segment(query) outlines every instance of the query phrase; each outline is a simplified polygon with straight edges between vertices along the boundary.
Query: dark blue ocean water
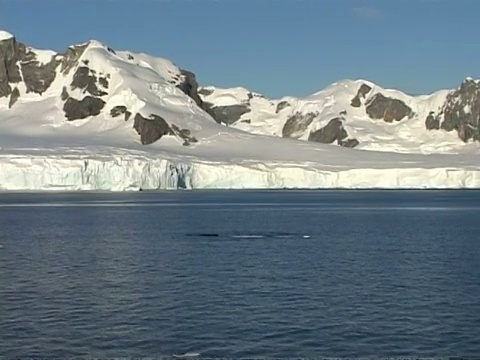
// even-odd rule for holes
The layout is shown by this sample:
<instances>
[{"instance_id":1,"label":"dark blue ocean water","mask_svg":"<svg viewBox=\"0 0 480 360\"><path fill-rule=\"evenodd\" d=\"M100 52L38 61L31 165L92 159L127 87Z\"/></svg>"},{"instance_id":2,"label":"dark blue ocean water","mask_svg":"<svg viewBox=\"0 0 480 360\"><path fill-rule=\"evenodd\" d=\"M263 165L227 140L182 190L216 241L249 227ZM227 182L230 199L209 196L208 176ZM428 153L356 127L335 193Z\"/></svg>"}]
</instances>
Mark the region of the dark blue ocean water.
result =
<instances>
[{"instance_id":1,"label":"dark blue ocean water","mask_svg":"<svg viewBox=\"0 0 480 360\"><path fill-rule=\"evenodd\" d=\"M157 357L188 352L200 353L203 357L390 356L480 355L480 191L186 191L179 192L113 194L0 194L0 357Z\"/></svg>"}]
</instances>

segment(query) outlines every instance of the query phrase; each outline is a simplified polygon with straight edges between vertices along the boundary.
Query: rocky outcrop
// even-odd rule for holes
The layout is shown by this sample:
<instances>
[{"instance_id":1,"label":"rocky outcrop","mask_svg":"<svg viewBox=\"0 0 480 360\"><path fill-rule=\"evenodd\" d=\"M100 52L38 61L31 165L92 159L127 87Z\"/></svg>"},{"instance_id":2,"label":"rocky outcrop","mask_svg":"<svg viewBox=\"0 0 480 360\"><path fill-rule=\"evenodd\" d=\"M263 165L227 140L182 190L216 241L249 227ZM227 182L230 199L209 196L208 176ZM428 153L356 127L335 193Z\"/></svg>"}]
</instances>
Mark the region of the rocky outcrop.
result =
<instances>
[{"instance_id":1,"label":"rocky outcrop","mask_svg":"<svg viewBox=\"0 0 480 360\"><path fill-rule=\"evenodd\" d=\"M12 91L11 83L19 83L22 79L21 80L20 70L16 63L19 61L19 46L14 37L0 41L0 97L6 97L10 95Z\"/></svg>"},{"instance_id":2,"label":"rocky outcrop","mask_svg":"<svg viewBox=\"0 0 480 360\"><path fill-rule=\"evenodd\" d=\"M80 58L83 54L87 48L88 44L84 44L82 45L72 46L68 48L68 50L63 54L63 58L61 64L61 72L65 74L68 74L72 68L73 68L77 65Z\"/></svg>"},{"instance_id":3,"label":"rocky outcrop","mask_svg":"<svg viewBox=\"0 0 480 360\"><path fill-rule=\"evenodd\" d=\"M397 99L391 98L386 97L380 93L376 93L372 98L367 101L366 106L366 111L371 119L382 119L387 122L399 121L408 116L412 115L412 109L408 106L402 101Z\"/></svg>"},{"instance_id":4,"label":"rocky outcrop","mask_svg":"<svg viewBox=\"0 0 480 360\"><path fill-rule=\"evenodd\" d=\"M287 120L283 127L282 132L282 136L285 137L298 138L302 136L316 117L318 116L318 113L312 112L304 114L297 112Z\"/></svg>"},{"instance_id":5,"label":"rocky outcrop","mask_svg":"<svg viewBox=\"0 0 480 360\"><path fill-rule=\"evenodd\" d=\"M87 96L80 101L73 98L68 98L63 107L66 119L70 121L84 119L90 116L95 116L99 114L105 105L105 101L101 99L91 96Z\"/></svg>"},{"instance_id":6,"label":"rocky outcrop","mask_svg":"<svg viewBox=\"0 0 480 360\"><path fill-rule=\"evenodd\" d=\"M459 137L465 142L471 139L476 140L480 140L480 82L472 79L466 79L461 85L459 89L453 92L448 95L445 104L442 109L443 116L443 120L441 124L441 128L447 131L457 130Z\"/></svg>"},{"instance_id":7,"label":"rocky outcrop","mask_svg":"<svg viewBox=\"0 0 480 360\"><path fill-rule=\"evenodd\" d=\"M177 125L173 124L172 123L171 128L174 134L184 140L183 145L188 147L191 143L195 143L199 141L192 135L189 129L180 129Z\"/></svg>"},{"instance_id":8,"label":"rocky outcrop","mask_svg":"<svg viewBox=\"0 0 480 360\"><path fill-rule=\"evenodd\" d=\"M225 106L220 106L210 107L210 111L214 118L218 123L223 123L227 125L231 125L240 119L242 115L250 112L251 111L250 107L246 104L237 104L233 105Z\"/></svg>"},{"instance_id":9,"label":"rocky outcrop","mask_svg":"<svg viewBox=\"0 0 480 360\"><path fill-rule=\"evenodd\" d=\"M10 108L15 104L20 97L20 93L18 88L16 86L11 93L10 96L10 98L8 106Z\"/></svg>"},{"instance_id":10,"label":"rocky outcrop","mask_svg":"<svg viewBox=\"0 0 480 360\"><path fill-rule=\"evenodd\" d=\"M366 84L362 84L357 92L356 96L352 99L351 104L352 108L353 107L359 108L362 104L362 102L361 100L366 98L366 96L372 89L372 87Z\"/></svg>"},{"instance_id":11,"label":"rocky outcrop","mask_svg":"<svg viewBox=\"0 0 480 360\"><path fill-rule=\"evenodd\" d=\"M56 56L52 56L51 60L45 64L38 61L36 53L31 49L27 48L22 44L19 45L20 59L21 57L20 63L23 80L25 84L27 93L32 92L42 95L47 90L56 78L56 69L61 64L61 60L56 58Z\"/></svg>"},{"instance_id":12,"label":"rocky outcrop","mask_svg":"<svg viewBox=\"0 0 480 360\"><path fill-rule=\"evenodd\" d=\"M430 130L439 130L440 128L440 118L437 116L435 116L435 112L431 111L433 112L430 112L426 119L425 124L427 129Z\"/></svg>"},{"instance_id":13,"label":"rocky outcrop","mask_svg":"<svg viewBox=\"0 0 480 360\"><path fill-rule=\"evenodd\" d=\"M329 122L326 126L316 131L310 132L309 136L308 141L318 142L328 144L330 144L336 141L338 145L345 147L353 148L359 144L358 139L348 139L348 134L343 125L343 118L338 117L331 120Z\"/></svg>"},{"instance_id":14,"label":"rocky outcrop","mask_svg":"<svg viewBox=\"0 0 480 360\"><path fill-rule=\"evenodd\" d=\"M118 106L113 107L110 112L110 115L114 118L124 114L124 120L127 121L128 121L131 115L131 112L127 110L127 107L122 105L118 105Z\"/></svg>"},{"instance_id":15,"label":"rocky outcrop","mask_svg":"<svg viewBox=\"0 0 480 360\"><path fill-rule=\"evenodd\" d=\"M97 76L93 74L89 68L85 66L80 66L82 67L78 67L73 77L71 85L71 89L80 89L89 94L93 96L100 97L108 94L106 92L99 89L97 85L98 81ZM108 87L108 82L106 84Z\"/></svg>"},{"instance_id":16,"label":"rocky outcrop","mask_svg":"<svg viewBox=\"0 0 480 360\"><path fill-rule=\"evenodd\" d=\"M340 146L349 148L353 148L359 145L359 141L356 139L346 139L344 140L339 140L338 143Z\"/></svg>"},{"instance_id":17,"label":"rocky outcrop","mask_svg":"<svg viewBox=\"0 0 480 360\"><path fill-rule=\"evenodd\" d=\"M284 109L291 106L291 104L287 101L282 101L278 103L276 109L275 113L277 114Z\"/></svg>"},{"instance_id":18,"label":"rocky outcrop","mask_svg":"<svg viewBox=\"0 0 480 360\"><path fill-rule=\"evenodd\" d=\"M189 71L185 70L181 70L181 74L183 78L183 80L177 87L188 96L192 98L198 106L202 108L203 102L198 93L198 83L195 74Z\"/></svg>"},{"instance_id":19,"label":"rocky outcrop","mask_svg":"<svg viewBox=\"0 0 480 360\"><path fill-rule=\"evenodd\" d=\"M202 88L198 90L198 94L206 97L207 96L213 95L214 91L213 89Z\"/></svg>"},{"instance_id":20,"label":"rocky outcrop","mask_svg":"<svg viewBox=\"0 0 480 360\"><path fill-rule=\"evenodd\" d=\"M26 93L33 92L41 95L48 89L56 77L56 70L62 61L54 55L48 63L42 63L37 59L37 55L32 49L17 41L14 37L0 41L0 97L4 97L10 95L12 88L11 84L15 84L22 81L25 83Z\"/></svg>"},{"instance_id":21,"label":"rocky outcrop","mask_svg":"<svg viewBox=\"0 0 480 360\"><path fill-rule=\"evenodd\" d=\"M134 128L140 136L141 144L146 145L151 144L158 140L165 135L171 135L173 134L172 130L167 123L163 118L157 115L153 114L150 115L150 118L144 118L141 114L137 113L134 119Z\"/></svg>"},{"instance_id":22,"label":"rocky outcrop","mask_svg":"<svg viewBox=\"0 0 480 360\"><path fill-rule=\"evenodd\" d=\"M347 133L343 126L342 118L335 118L330 120L328 124L324 127L320 129L313 132L310 132L308 140L311 141L329 144L335 141L342 141L348 137Z\"/></svg>"},{"instance_id":23,"label":"rocky outcrop","mask_svg":"<svg viewBox=\"0 0 480 360\"><path fill-rule=\"evenodd\" d=\"M64 101L65 101L70 97L68 91L66 87L64 86L62 90L61 96L61 100Z\"/></svg>"},{"instance_id":24,"label":"rocky outcrop","mask_svg":"<svg viewBox=\"0 0 480 360\"><path fill-rule=\"evenodd\" d=\"M203 101L199 95L198 84L196 77L194 73L186 70L181 70L182 80L177 86L183 92L193 100L200 108L206 112L211 116L212 116L217 123L221 123L222 121L216 117L217 115L211 108L213 105Z\"/></svg>"}]
</instances>

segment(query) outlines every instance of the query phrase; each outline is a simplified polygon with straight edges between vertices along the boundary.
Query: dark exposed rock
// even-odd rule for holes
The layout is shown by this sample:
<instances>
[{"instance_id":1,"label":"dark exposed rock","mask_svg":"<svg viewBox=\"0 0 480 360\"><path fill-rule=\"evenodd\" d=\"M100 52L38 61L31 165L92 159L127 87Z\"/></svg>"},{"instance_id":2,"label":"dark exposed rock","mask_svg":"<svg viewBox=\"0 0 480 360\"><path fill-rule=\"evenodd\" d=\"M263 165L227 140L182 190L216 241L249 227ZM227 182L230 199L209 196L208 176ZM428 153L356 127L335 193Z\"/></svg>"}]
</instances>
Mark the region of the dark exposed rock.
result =
<instances>
[{"instance_id":1,"label":"dark exposed rock","mask_svg":"<svg viewBox=\"0 0 480 360\"><path fill-rule=\"evenodd\" d=\"M288 137L297 138L301 137L308 127L319 114L313 112L304 114L297 112L286 121L282 130L282 137Z\"/></svg>"},{"instance_id":2,"label":"dark exposed rock","mask_svg":"<svg viewBox=\"0 0 480 360\"><path fill-rule=\"evenodd\" d=\"M366 111L370 118L375 119L382 119L387 122L399 121L412 113L412 109L400 100L392 98L388 98L380 93L376 93L366 104Z\"/></svg>"},{"instance_id":3,"label":"dark exposed rock","mask_svg":"<svg viewBox=\"0 0 480 360\"><path fill-rule=\"evenodd\" d=\"M99 114L105 105L105 102L101 99L90 96L87 96L80 101L72 98L68 98L64 105L63 109L66 117L69 121L81 119L84 119L90 116L95 116Z\"/></svg>"},{"instance_id":4,"label":"dark exposed rock","mask_svg":"<svg viewBox=\"0 0 480 360\"><path fill-rule=\"evenodd\" d=\"M426 119L425 124L427 129L430 130L438 130L440 127L440 120L438 116L434 116L434 112L430 112Z\"/></svg>"},{"instance_id":5,"label":"dark exposed rock","mask_svg":"<svg viewBox=\"0 0 480 360\"><path fill-rule=\"evenodd\" d=\"M189 129L181 129L173 123L171 126L173 133L183 139L184 141L183 145L186 146L190 145L190 143L195 143L199 141L193 136L191 136L191 133Z\"/></svg>"},{"instance_id":6,"label":"dark exposed rock","mask_svg":"<svg viewBox=\"0 0 480 360\"><path fill-rule=\"evenodd\" d=\"M131 115L131 112L127 110L126 106L120 105L118 106L116 106L111 109L110 114L114 118L124 114L124 120L127 121L128 121Z\"/></svg>"},{"instance_id":7,"label":"dark exposed rock","mask_svg":"<svg viewBox=\"0 0 480 360\"><path fill-rule=\"evenodd\" d=\"M56 70L62 61L53 56L49 62L44 64L39 62L36 53L22 44L19 48L20 50L21 61L20 62L23 79L25 83L27 93L32 92L42 94L47 90L56 78Z\"/></svg>"},{"instance_id":8,"label":"dark exposed rock","mask_svg":"<svg viewBox=\"0 0 480 360\"><path fill-rule=\"evenodd\" d=\"M278 103L276 109L276 114L277 114L282 110L286 108L291 106L291 104L286 101L282 101Z\"/></svg>"},{"instance_id":9,"label":"dark exposed rock","mask_svg":"<svg viewBox=\"0 0 480 360\"><path fill-rule=\"evenodd\" d=\"M2 81L1 77L0 80L0 97L4 97L9 96L12 90L10 84L6 81Z\"/></svg>"},{"instance_id":10,"label":"dark exposed rock","mask_svg":"<svg viewBox=\"0 0 480 360\"><path fill-rule=\"evenodd\" d=\"M107 92L98 89L97 84L97 77L94 75L90 75L90 69L87 67L81 66L83 67L78 67L75 73L71 84L71 88L74 89L78 88L94 96L102 96L107 95Z\"/></svg>"},{"instance_id":11,"label":"dark exposed rock","mask_svg":"<svg viewBox=\"0 0 480 360\"><path fill-rule=\"evenodd\" d=\"M366 84L362 84L357 92L356 96L352 99L351 104L352 107L360 107L362 103L361 100L361 99L365 99L366 95L373 89L368 85Z\"/></svg>"},{"instance_id":12,"label":"dark exposed rock","mask_svg":"<svg viewBox=\"0 0 480 360\"><path fill-rule=\"evenodd\" d=\"M457 130L460 138L465 142L471 139L478 139L480 136L480 82L472 79L466 79L461 85L459 89L449 94L444 105L442 110L443 114L443 121L441 124L441 128L447 131Z\"/></svg>"},{"instance_id":13,"label":"dark exposed rock","mask_svg":"<svg viewBox=\"0 0 480 360\"><path fill-rule=\"evenodd\" d=\"M89 44L83 44L85 45L80 45L69 47L67 51L63 54L63 57L61 65L61 72L65 74L69 73L71 69L77 65L78 61L85 51L88 45Z\"/></svg>"},{"instance_id":14,"label":"dark exposed rock","mask_svg":"<svg viewBox=\"0 0 480 360\"><path fill-rule=\"evenodd\" d=\"M127 55L128 60L134 60L134 57L130 54Z\"/></svg>"},{"instance_id":15,"label":"dark exposed rock","mask_svg":"<svg viewBox=\"0 0 480 360\"><path fill-rule=\"evenodd\" d=\"M212 114L214 118L217 122L227 124L225 125L230 125L234 123L240 119L242 115L250 112L251 110L248 105L242 104L235 104L237 105L223 106L217 106L210 109Z\"/></svg>"},{"instance_id":16,"label":"dark exposed rock","mask_svg":"<svg viewBox=\"0 0 480 360\"><path fill-rule=\"evenodd\" d=\"M200 97L198 93L198 82L197 82L195 74L189 71L185 70L181 70L181 74L183 75L183 80L178 86L178 88L182 90L185 94L192 98L199 107L202 107L203 102Z\"/></svg>"},{"instance_id":17,"label":"dark exposed rock","mask_svg":"<svg viewBox=\"0 0 480 360\"><path fill-rule=\"evenodd\" d=\"M245 123L250 124L251 123L251 119L245 119L240 121L242 122L240 123Z\"/></svg>"},{"instance_id":18,"label":"dark exposed rock","mask_svg":"<svg viewBox=\"0 0 480 360\"><path fill-rule=\"evenodd\" d=\"M215 113L211 110L211 105L203 102L199 95L198 90L198 83L195 74L189 71L185 70L181 70L182 80L177 86L183 92L188 96L194 100L197 105L206 112L212 116L217 123L221 123L221 121L215 117Z\"/></svg>"},{"instance_id":19,"label":"dark exposed rock","mask_svg":"<svg viewBox=\"0 0 480 360\"><path fill-rule=\"evenodd\" d=\"M165 135L169 135L173 134L171 129L163 118L157 115L153 114L150 115L150 118L144 118L141 114L137 113L134 119L134 128L140 136L141 144L146 145L151 144L158 140Z\"/></svg>"},{"instance_id":20,"label":"dark exposed rock","mask_svg":"<svg viewBox=\"0 0 480 360\"><path fill-rule=\"evenodd\" d=\"M102 87L105 87L103 88L108 89L109 85L109 82L106 77L99 77L98 81Z\"/></svg>"},{"instance_id":21,"label":"dark exposed rock","mask_svg":"<svg viewBox=\"0 0 480 360\"><path fill-rule=\"evenodd\" d=\"M348 137L347 133L343 126L343 122L342 122L341 118L335 118L330 120L328 124L324 127L314 132L310 132L308 140L311 141L330 144L336 141L340 142Z\"/></svg>"},{"instance_id":22,"label":"dark exposed rock","mask_svg":"<svg viewBox=\"0 0 480 360\"><path fill-rule=\"evenodd\" d=\"M343 117L347 115L347 112L348 111L344 110L340 112L340 115Z\"/></svg>"},{"instance_id":23,"label":"dark exposed rock","mask_svg":"<svg viewBox=\"0 0 480 360\"><path fill-rule=\"evenodd\" d=\"M40 63L35 52L21 43L16 41L14 37L0 42L0 97L9 95L12 89L10 84L19 82L23 80L25 84L27 92L33 92L41 94L47 90L56 77L56 69L61 61L52 56L51 61L45 64Z\"/></svg>"},{"instance_id":24,"label":"dark exposed rock","mask_svg":"<svg viewBox=\"0 0 480 360\"><path fill-rule=\"evenodd\" d=\"M12 90L10 83L17 83L21 81L21 77L17 63L19 60L19 46L15 39L16 38L3 39L5 40L0 41L0 97L5 97L9 96Z\"/></svg>"},{"instance_id":25,"label":"dark exposed rock","mask_svg":"<svg viewBox=\"0 0 480 360\"><path fill-rule=\"evenodd\" d=\"M357 108L361 107L361 103L362 105L360 98L357 96L356 96L352 99L351 104L351 106Z\"/></svg>"},{"instance_id":26,"label":"dark exposed rock","mask_svg":"<svg viewBox=\"0 0 480 360\"><path fill-rule=\"evenodd\" d=\"M115 50L109 47L107 47L107 50L113 54L116 54Z\"/></svg>"},{"instance_id":27,"label":"dark exposed rock","mask_svg":"<svg viewBox=\"0 0 480 360\"><path fill-rule=\"evenodd\" d=\"M359 141L356 139L345 139L347 140L342 140L338 141L338 144L343 147L352 148L357 147L355 146L359 145Z\"/></svg>"},{"instance_id":28,"label":"dark exposed rock","mask_svg":"<svg viewBox=\"0 0 480 360\"><path fill-rule=\"evenodd\" d=\"M8 107L10 108L16 103L20 96L20 93L17 87L15 87L11 93Z\"/></svg>"},{"instance_id":29,"label":"dark exposed rock","mask_svg":"<svg viewBox=\"0 0 480 360\"><path fill-rule=\"evenodd\" d=\"M466 142L471 139L475 139L477 138L479 133L479 129L476 127L468 123L463 123L459 125L458 131L458 135L461 140L465 142Z\"/></svg>"},{"instance_id":30,"label":"dark exposed rock","mask_svg":"<svg viewBox=\"0 0 480 360\"><path fill-rule=\"evenodd\" d=\"M198 94L205 96L209 96L209 95L213 94L214 90L212 89L211 89L202 88L198 90Z\"/></svg>"},{"instance_id":31,"label":"dark exposed rock","mask_svg":"<svg viewBox=\"0 0 480 360\"><path fill-rule=\"evenodd\" d=\"M64 86L62 90L61 96L61 100L64 101L66 101L69 97L69 95L66 87Z\"/></svg>"}]
</instances>

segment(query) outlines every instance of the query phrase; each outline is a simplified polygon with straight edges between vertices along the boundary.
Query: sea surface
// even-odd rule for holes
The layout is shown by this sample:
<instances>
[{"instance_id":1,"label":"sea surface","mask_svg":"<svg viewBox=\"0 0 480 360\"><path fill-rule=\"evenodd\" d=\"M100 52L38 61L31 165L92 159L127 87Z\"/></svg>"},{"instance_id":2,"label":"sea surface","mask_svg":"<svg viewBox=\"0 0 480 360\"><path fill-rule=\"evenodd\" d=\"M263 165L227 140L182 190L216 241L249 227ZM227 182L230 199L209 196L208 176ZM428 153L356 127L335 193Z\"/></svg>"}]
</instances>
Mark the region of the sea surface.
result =
<instances>
[{"instance_id":1,"label":"sea surface","mask_svg":"<svg viewBox=\"0 0 480 360\"><path fill-rule=\"evenodd\" d=\"M197 191L116 193L0 193L0 357L10 358L123 357L170 357L187 353L201 357L308 357L439 356L480 355L480 191Z\"/></svg>"}]
</instances>

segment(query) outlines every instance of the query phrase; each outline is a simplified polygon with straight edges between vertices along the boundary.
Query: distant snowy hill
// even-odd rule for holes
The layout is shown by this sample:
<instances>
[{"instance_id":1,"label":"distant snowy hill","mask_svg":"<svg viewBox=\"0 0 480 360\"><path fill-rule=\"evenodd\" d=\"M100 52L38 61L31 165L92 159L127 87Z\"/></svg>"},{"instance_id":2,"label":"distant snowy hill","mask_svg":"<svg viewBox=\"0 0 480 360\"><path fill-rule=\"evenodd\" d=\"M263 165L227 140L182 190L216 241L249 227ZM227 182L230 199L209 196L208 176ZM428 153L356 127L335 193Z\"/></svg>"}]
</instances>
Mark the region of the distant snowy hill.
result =
<instances>
[{"instance_id":1,"label":"distant snowy hill","mask_svg":"<svg viewBox=\"0 0 480 360\"><path fill-rule=\"evenodd\" d=\"M366 150L408 153L454 153L475 151L479 149L478 143L473 140L480 140L478 119L480 115L480 83L467 78L458 91L442 90L430 95L413 97L396 90L385 89L368 81L360 80L344 80L333 84L325 89L305 98L288 97L277 100L271 100L242 88L222 89L211 87L203 87L199 92L204 101L218 117L220 121L232 127L253 133L284 137L338 145ZM465 102L462 106L457 102Z\"/></svg>"},{"instance_id":2,"label":"distant snowy hill","mask_svg":"<svg viewBox=\"0 0 480 360\"><path fill-rule=\"evenodd\" d=\"M480 82L467 78L457 90L444 90L428 96L412 97L395 90L387 90L367 81L342 81L308 97L271 100L242 88L224 89L205 87L199 89L195 75L179 68L169 60L112 49L96 40L70 47L65 53L34 49L18 41L9 33L0 31L0 190L114 190L204 188L375 188L480 187L480 165L477 159L479 154Z\"/></svg>"}]
</instances>

